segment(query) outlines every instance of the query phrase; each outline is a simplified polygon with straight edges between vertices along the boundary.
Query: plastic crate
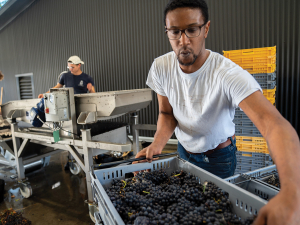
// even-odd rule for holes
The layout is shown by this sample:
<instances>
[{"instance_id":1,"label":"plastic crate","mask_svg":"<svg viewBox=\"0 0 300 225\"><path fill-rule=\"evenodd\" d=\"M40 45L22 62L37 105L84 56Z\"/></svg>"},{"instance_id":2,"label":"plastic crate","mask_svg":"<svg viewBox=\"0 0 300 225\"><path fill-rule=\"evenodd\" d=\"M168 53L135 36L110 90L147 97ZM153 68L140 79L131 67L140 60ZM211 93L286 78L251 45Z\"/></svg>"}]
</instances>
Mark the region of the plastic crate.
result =
<instances>
[{"instance_id":1,"label":"plastic crate","mask_svg":"<svg viewBox=\"0 0 300 225\"><path fill-rule=\"evenodd\" d=\"M271 56L275 56L276 54L276 46L272 47L257 48L247 49L233 50L227 51L223 51L224 56L230 59L240 58L247 57L258 57L258 58Z\"/></svg>"},{"instance_id":2,"label":"plastic crate","mask_svg":"<svg viewBox=\"0 0 300 225\"><path fill-rule=\"evenodd\" d=\"M274 163L273 165L261 168L253 171L243 173L248 177L255 178L259 179L263 177L268 176L270 174L278 173L277 172L276 166ZM229 177L225 179L227 181L233 184L234 184L241 181L240 179L241 177L237 175L236 175Z\"/></svg>"},{"instance_id":3,"label":"plastic crate","mask_svg":"<svg viewBox=\"0 0 300 225\"><path fill-rule=\"evenodd\" d=\"M262 89L274 89L276 86L276 81L272 81L262 82L258 81L258 82Z\"/></svg>"},{"instance_id":4,"label":"plastic crate","mask_svg":"<svg viewBox=\"0 0 300 225\"><path fill-rule=\"evenodd\" d=\"M263 168L260 169L249 173L247 175L254 178L258 178L258 179L262 177L264 177L270 173L272 173L277 172L277 168L275 164L274 165Z\"/></svg>"},{"instance_id":5,"label":"plastic crate","mask_svg":"<svg viewBox=\"0 0 300 225\"><path fill-rule=\"evenodd\" d=\"M246 151L237 151L236 154L237 158L241 158L252 159L264 161L272 161L272 160L271 156L267 153L252 152Z\"/></svg>"},{"instance_id":6,"label":"plastic crate","mask_svg":"<svg viewBox=\"0 0 300 225\"><path fill-rule=\"evenodd\" d=\"M247 127L239 126L235 126L235 134L239 136L247 136L258 137L262 137L261 133L259 131L256 127Z\"/></svg>"},{"instance_id":7,"label":"plastic crate","mask_svg":"<svg viewBox=\"0 0 300 225\"><path fill-rule=\"evenodd\" d=\"M273 89L263 89L263 95L267 98L274 98L275 100L276 91L276 87Z\"/></svg>"},{"instance_id":8,"label":"plastic crate","mask_svg":"<svg viewBox=\"0 0 300 225\"><path fill-rule=\"evenodd\" d=\"M256 55L258 56L253 55L255 56L250 56L234 57L228 58L232 61L237 64L241 66L241 65L246 64L263 64L261 63L268 64L275 64L276 62L276 55L268 56L262 56Z\"/></svg>"},{"instance_id":9,"label":"plastic crate","mask_svg":"<svg viewBox=\"0 0 300 225\"><path fill-rule=\"evenodd\" d=\"M275 72L276 68L276 64L247 64L243 65L240 65L243 69L248 71L251 74L268 73L272 73Z\"/></svg>"},{"instance_id":10,"label":"plastic crate","mask_svg":"<svg viewBox=\"0 0 300 225\"><path fill-rule=\"evenodd\" d=\"M91 181L93 196L93 200L98 206L99 212L94 214L99 216L105 225L110 224L125 225L110 199L104 189L110 187L113 179L125 179L125 175L132 172L149 169L154 170L164 169L170 175L175 170L182 169L196 176L200 183L204 183L206 181L210 181L229 194L229 199L232 205L232 211L239 217L246 218L252 215L256 215L261 207L262 207L268 202L251 193L247 192L240 188L188 162L177 157L170 158L154 161L150 163L141 163L130 165L121 166L93 171L90 172Z\"/></svg>"},{"instance_id":11,"label":"plastic crate","mask_svg":"<svg viewBox=\"0 0 300 225\"><path fill-rule=\"evenodd\" d=\"M265 166L270 164L267 163L267 164L263 162L255 162L255 161L247 163L248 162L239 162L241 161L237 162L237 166L242 166L244 168L249 167L256 168L259 169L257 168L267 167Z\"/></svg>"},{"instance_id":12,"label":"plastic crate","mask_svg":"<svg viewBox=\"0 0 300 225\"><path fill-rule=\"evenodd\" d=\"M259 142L261 143L253 142L239 142L241 141L235 143L240 146L240 149L248 149L252 151L255 150L267 149L268 148L267 143Z\"/></svg>"},{"instance_id":13,"label":"plastic crate","mask_svg":"<svg viewBox=\"0 0 300 225\"><path fill-rule=\"evenodd\" d=\"M248 171L246 172L256 170L261 168L265 166L253 165L248 165L250 166L246 165L237 165L236 167L236 171L234 172L238 172L239 170L239 172L244 171L242 172Z\"/></svg>"},{"instance_id":14,"label":"plastic crate","mask_svg":"<svg viewBox=\"0 0 300 225\"><path fill-rule=\"evenodd\" d=\"M256 80L259 82L263 82L274 81L276 80L276 73L263 73L259 74L252 74L252 75L255 79Z\"/></svg>"},{"instance_id":15,"label":"plastic crate","mask_svg":"<svg viewBox=\"0 0 300 225\"><path fill-rule=\"evenodd\" d=\"M254 124L249 118L245 119L234 118L233 123L237 126L241 126L252 127L256 127Z\"/></svg>"},{"instance_id":16,"label":"plastic crate","mask_svg":"<svg viewBox=\"0 0 300 225\"><path fill-rule=\"evenodd\" d=\"M264 167L271 165L273 165L273 162L271 161L259 161L252 159L253 160L237 159L237 165L252 166L252 165L256 166L255 165L259 166L259 168Z\"/></svg>"},{"instance_id":17,"label":"plastic crate","mask_svg":"<svg viewBox=\"0 0 300 225\"><path fill-rule=\"evenodd\" d=\"M249 142L264 143L266 143L266 140L262 137L257 137L241 136L236 136L236 141L239 142L237 141Z\"/></svg>"},{"instance_id":18,"label":"plastic crate","mask_svg":"<svg viewBox=\"0 0 300 225\"><path fill-rule=\"evenodd\" d=\"M259 143L252 144L243 142L241 143L236 143L236 146L239 151L259 152L264 153L269 153L269 151L267 145L265 145L261 143L257 144Z\"/></svg>"}]
</instances>

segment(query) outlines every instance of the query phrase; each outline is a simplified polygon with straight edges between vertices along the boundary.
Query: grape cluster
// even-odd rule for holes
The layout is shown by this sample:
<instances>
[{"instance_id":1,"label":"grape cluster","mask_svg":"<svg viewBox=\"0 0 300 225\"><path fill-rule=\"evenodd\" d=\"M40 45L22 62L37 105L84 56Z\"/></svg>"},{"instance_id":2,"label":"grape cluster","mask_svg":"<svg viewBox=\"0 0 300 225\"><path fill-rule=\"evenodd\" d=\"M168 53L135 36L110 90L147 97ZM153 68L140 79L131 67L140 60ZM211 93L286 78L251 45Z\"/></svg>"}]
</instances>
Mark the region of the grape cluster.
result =
<instances>
[{"instance_id":1,"label":"grape cluster","mask_svg":"<svg viewBox=\"0 0 300 225\"><path fill-rule=\"evenodd\" d=\"M106 190L109 197L125 224L141 224L166 225L170 224L175 225L179 224L194 225L213 225L230 224L234 225L243 224L252 224L253 219L241 220L231 212L231 205L228 193L222 190L209 181L202 185L195 176L179 170L174 171L169 177L165 170L157 170L152 172L140 172L135 177L123 180L113 180L110 187Z\"/></svg>"},{"instance_id":2,"label":"grape cluster","mask_svg":"<svg viewBox=\"0 0 300 225\"><path fill-rule=\"evenodd\" d=\"M273 175L269 178L268 179L266 182L269 184L274 186L280 189L280 184L279 177L276 173L276 175Z\"/></svg>"}]
</instances>

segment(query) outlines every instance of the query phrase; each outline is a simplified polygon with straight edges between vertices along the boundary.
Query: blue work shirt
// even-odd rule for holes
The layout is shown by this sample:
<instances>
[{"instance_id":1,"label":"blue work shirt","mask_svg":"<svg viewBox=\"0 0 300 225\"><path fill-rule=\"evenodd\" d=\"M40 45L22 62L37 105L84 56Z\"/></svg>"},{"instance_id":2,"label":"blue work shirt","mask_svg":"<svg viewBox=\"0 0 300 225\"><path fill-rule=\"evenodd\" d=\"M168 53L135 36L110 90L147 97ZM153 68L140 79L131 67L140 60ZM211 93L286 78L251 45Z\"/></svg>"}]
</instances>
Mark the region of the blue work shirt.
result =
<instances>
[{"instance_id":1,"label":"blue work shirt","mask_svg":"<svg viewBox=\"0 0 300 225\"><path fill-rule=\"evenodd\" d=\"M65 85L65 87L73 87L74 89L74 94L78 94L87 93L88 89L87 88L87 84L90 83L94 86L94 82L91 76L87 75L88 74L83 73L79 75L73 75L73 74L69 72L62 74L62 75L59 81L59 82L61 85Z\"/></svg>"}]
</instances>

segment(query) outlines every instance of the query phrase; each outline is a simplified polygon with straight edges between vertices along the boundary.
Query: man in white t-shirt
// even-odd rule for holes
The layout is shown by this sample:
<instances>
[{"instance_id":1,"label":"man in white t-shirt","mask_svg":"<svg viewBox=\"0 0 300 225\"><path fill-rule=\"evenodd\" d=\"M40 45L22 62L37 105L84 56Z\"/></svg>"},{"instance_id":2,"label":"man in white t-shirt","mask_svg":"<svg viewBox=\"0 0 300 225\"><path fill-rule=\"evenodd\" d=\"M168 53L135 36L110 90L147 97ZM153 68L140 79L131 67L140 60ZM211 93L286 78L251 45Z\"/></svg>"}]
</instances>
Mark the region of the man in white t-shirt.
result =
<instances>
[{"instance_id":1,"label":"man in white t-shirt","mask_svg":"<svg viewBox=\"0 0 300 225\"><path fill-rule=\"evenodd\" d=\"M204 0L170 0L165 9L165 29L173 51L155 59L149 72L147 83L157 94L159 105L159 114L156 131L153 143L138 153L137 158L145 156L150 163L155 155L160 154L165 145L175 130L179 142L178 151L181 157L221 177L225 177L234 172L236 163L235 150L234 125L232 121L234 117L235 108L240 107L254 123L268 142L270 152L277 167L281 183L281 192L261 209L255 223L256 224L300 224L299 214L300 210L300 177L298 173L300 169L300 144L297 134L289 122L285 120L271 103L264 97L258 84L250 74L226 58L205 48L205 39L207 38L210 25L208 18L208 9Z\"/></svg>"}]
</instances>

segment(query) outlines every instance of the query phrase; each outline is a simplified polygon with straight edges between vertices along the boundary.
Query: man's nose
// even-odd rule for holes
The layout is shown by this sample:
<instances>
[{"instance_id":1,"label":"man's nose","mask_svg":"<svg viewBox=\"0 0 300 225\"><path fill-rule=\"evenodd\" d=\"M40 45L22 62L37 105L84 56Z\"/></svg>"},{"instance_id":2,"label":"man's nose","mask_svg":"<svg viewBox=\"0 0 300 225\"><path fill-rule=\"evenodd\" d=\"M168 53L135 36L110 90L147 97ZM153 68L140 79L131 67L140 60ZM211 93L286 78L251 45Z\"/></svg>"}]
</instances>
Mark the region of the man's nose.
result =
<instances>
[{"instance_id":1,"label":"man's nose","mask_svg":"<svg viewBox=\"0 0 300 225\"><path fill-rule=\"evenodd\" d=\"M180 39L180 44L184 46L190 43L190 39L186 36L185 32L182 32Z\"/></svg>"}]
</instances>

